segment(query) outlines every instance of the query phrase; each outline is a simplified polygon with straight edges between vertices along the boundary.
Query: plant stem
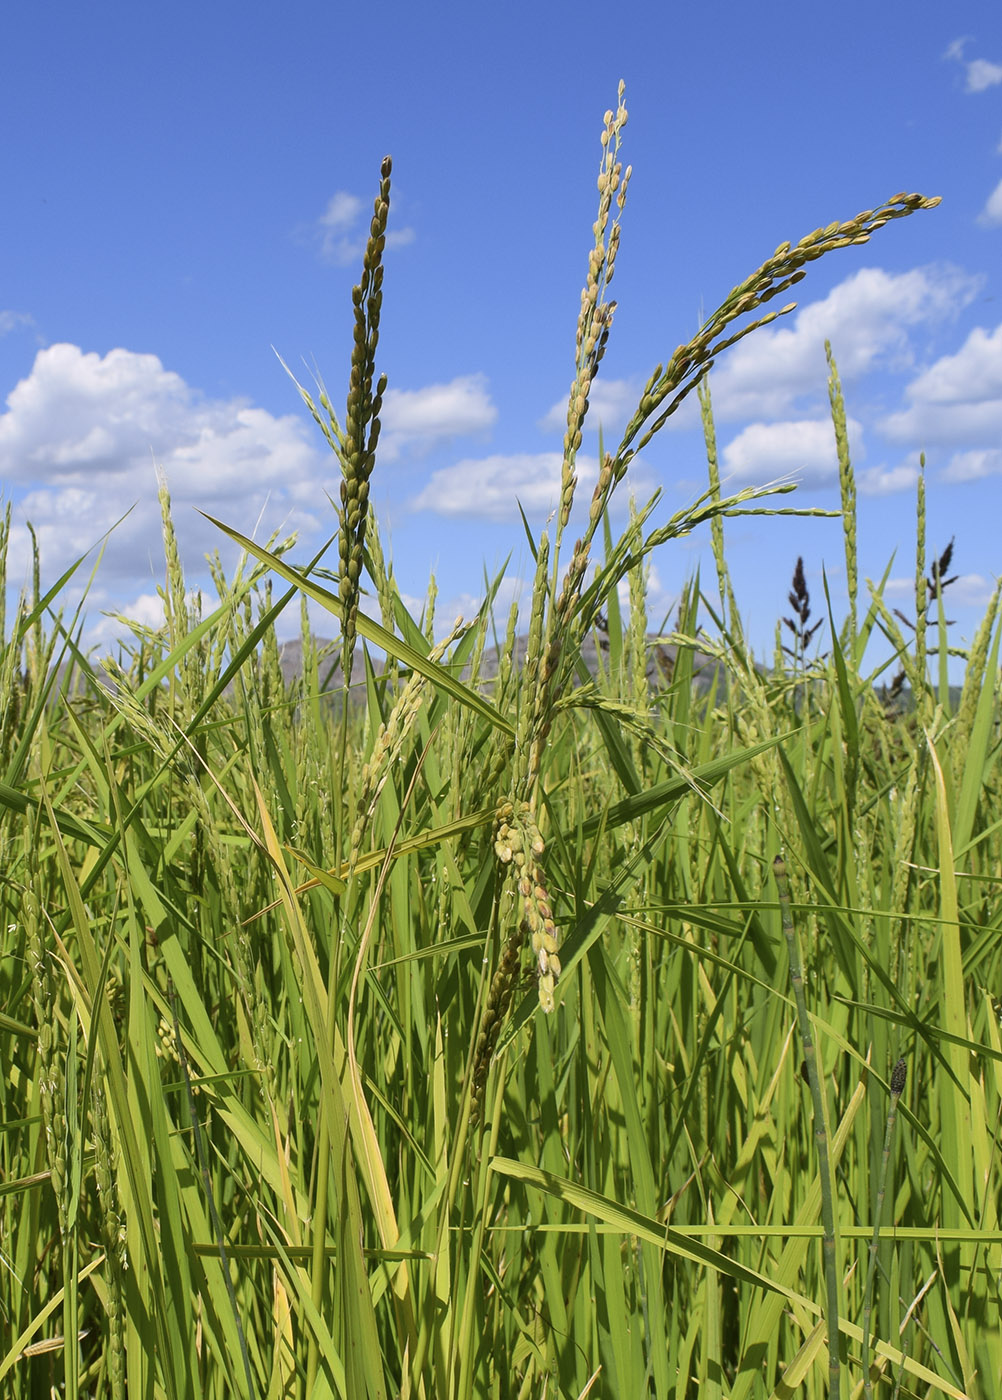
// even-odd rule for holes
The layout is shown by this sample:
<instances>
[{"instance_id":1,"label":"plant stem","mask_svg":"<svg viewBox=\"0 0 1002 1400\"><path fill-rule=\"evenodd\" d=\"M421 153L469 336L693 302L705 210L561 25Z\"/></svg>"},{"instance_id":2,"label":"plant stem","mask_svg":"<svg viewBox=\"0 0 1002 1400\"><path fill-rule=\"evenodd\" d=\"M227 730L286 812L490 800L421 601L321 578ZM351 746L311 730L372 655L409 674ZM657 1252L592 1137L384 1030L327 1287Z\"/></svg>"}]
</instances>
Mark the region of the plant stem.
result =
<instances>
[{"instance_id":1,"label":"plant stem","mask_svg":"<svg viewBox=\"0 0 1002 1400\"><path fill-rule=\"evenodd\" d=\"M869 1400L872 1395L869 1355L870 1349L870 1327L880 1228L885 1192L886 1177L898 1103L905 1086L906 1074L906 1061L899 1058L892 1071L890 1083L891 1102L887 1120L877 1190L874 1205L874 1224L872 1240L869 1246L869 1257L862 1325L862 1363L864 1396Z\"/></svg>"},{"instance_id":2,"label":"plant stem","mask_svg":"<svg viewBox=\"0 0 1002 1400\"><path fill-rule=\"evenodd\" d=\"M816 1050L806 1002L804 975L800 946L792 916L789 883L783 858L777 855L772 865L779 895L782 924L788 947L791 983L796 1001L798 1024L814 1111L815 1139L819 1161L823 1234L822 1252L827 1291L827 1319L829 1362L829 1400L839 1400L840 1389L839 1278L835 1231L834 1202L830 1170L824 1101L818 1072Z\"/></svg>"}]
</instances>

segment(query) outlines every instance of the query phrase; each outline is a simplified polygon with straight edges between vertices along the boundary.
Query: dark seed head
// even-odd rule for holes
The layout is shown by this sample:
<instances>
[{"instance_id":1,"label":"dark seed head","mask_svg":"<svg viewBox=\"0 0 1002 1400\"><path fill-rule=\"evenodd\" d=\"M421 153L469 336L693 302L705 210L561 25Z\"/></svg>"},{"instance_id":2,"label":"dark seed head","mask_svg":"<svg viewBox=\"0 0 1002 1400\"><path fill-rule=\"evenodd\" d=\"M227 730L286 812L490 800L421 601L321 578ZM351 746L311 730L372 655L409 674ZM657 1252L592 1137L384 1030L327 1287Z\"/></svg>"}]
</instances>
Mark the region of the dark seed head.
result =
<instances>
[{"instance_id":1,"label":"dark seed head","mask_svg":"<svg viewBox=\"0 0 1002 1400\"><path fill-rule=\"evenodd\" d=\"M896 1098L900 1097L905 1087L907 1070L907 1065L904 1058L900 1058L895 1064L892 1070L890 1081L890 1088L892 1096Z\"/></svg>"}]
</instances>

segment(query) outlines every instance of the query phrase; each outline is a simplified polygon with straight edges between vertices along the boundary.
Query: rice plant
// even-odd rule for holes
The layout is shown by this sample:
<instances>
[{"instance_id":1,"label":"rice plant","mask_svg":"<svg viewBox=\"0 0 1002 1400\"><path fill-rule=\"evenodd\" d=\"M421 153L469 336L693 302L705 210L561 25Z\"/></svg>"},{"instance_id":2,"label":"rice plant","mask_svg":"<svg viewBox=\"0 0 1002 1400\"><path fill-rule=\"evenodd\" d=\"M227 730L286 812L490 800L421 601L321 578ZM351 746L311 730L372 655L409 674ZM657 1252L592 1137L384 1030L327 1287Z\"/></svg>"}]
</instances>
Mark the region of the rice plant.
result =
<instances>
[{"instance_id":1,"label":"rice plant","mask_svg":"<svg viewBox=\"0 0 1002 1400\"><path fill-rule=\"evenodd\" d=\"M858 598L854 489L835 359L829 380L838 453L851 605L805 673L808 594L794 586L797 642L771 672L753 663L726 564L726 520L791 512L786 486L721 494L707 374L717 355L782 311L764 310L817 260L937 201L907 194L779 247L650 377L620 444L607 453L575 543L576 453L616 309L610 295L631 173L621 154L627 120L622 88L602 127L598 206L577 325L556 528L539 533L524 647L515 614L495 623L493 578L480 611L437 644L402 600L367 506L384 382L375 363L391 164L384 162L356 308L344 428L325 390L302 395L343 469L337 572L298 558L293 540L258 545L221 526L246 552L231 578L214 559L215 603L190 604L164 486L165 628L140 629L105 671L81 651L79 621L57 611L72 569L45 591L37 555L33 589L4 620L0 681L0 837L2 848L0 1295L3 1393L28 1397L438 1397L885 1395L992 1396L1002 1375L999 1131L1002 1103L997 590L965 662L968 679L955 715L928 663L946 652L947 556L926 579L923 496L918 497L916 624L904 628L875 583ZM666 520L658 497L634 505L618 539L608 509L634 458L693 390L700 394L708 453L707 492ZM653 553L701 526L713 530L717 595L690 583L677 619L671 675L650 665L643 570ZM884 704L863 658L882 635L912 685L909 709ZM275 625L289 607L301 609L303 670L283 678ZM341 665L308 626L306 599L330 613ZM697 645L718 663L707 688L693 684ZM585 661L597 635L607 657L594 676ZM365 571L380 620L363 611Z\"/></svg>"}]
</instances>

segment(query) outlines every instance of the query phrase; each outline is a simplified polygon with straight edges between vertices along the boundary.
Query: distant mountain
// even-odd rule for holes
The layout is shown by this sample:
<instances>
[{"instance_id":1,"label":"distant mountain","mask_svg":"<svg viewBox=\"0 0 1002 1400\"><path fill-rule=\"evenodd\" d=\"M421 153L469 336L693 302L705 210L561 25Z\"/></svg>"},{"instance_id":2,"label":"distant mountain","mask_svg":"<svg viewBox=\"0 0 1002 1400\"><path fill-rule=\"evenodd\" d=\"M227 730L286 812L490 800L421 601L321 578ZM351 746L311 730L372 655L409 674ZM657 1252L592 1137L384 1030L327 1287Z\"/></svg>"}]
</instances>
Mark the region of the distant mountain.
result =
<instances>
[{"instance_id":1,"label":"distant mountain","mask_svg":"<svg viewBox=\"0 0 1002 1400\"><path fill-rule=\"evenodd\" d=\"M648 655L647 672L648 681L655 690L670 682L680 648L674 643L661 642L656 634L647 636ZM693 688L698 695L707 694L715 680L722 695L726 676L726 668L718 659L698 648L692 648ZM339 646L326 640L317 639L316 644L319 649L330 648L320 664L321 685L327 694L340 691L342 684ZM300 638L280 644L279 651L281 669L286 684L291 685L302 674L302 646ZM608 640L592 634L582 644L582 656L592 676L597 676L601 654L603 667L608 668ZM497 676L499 655L498 649L491 647L482 656L480 671L482 680L491 681ZM913 708L912 692L906 685L893 701L894 708L908 714ZM515 664L522 665L527 651L527 637L521 636L515 640ZM356 654L352 681L357 684L364 676L363 656L360 649ZM950 709L954 714L960 701L961 687L950 686ZM887 686L877 688L877 696L888 703ZM760 676L768 673L768 668L756 664Z\"/></svg>"},{"instance_id":2,"label":"distant mountain","mask_svg":"<svg viewBox=\"0 0 1002 1400\"><path fill-rule=\"evenodd\" d=\"M670 681L677 660L678 648L675 643L663 643L655 636L648 636L648 681L656 688ZM722 687L725 677L721 661L697 648L693 652L693 686L700 695L709 690L715 678ZM317 648L332 648L320 664L320 679L325 690L338 690L343 682L338 648L327 640L316 639ZM292 684L302 673L302 642L297 638L279 645L280 664L286 684ZM593 677L599 673L599 658L601 654L603 669L608 667L608 641L590 636L582 644L581 655ZM497 676L499 651L493 647L485 651L481 661L480 673L482 680L491 681ZM523 664L527 651L527 637L521 636L515 640L514 655L516 666ZM359 650L353 670L353 682L364 676L363 656Z\"/></svg>"}]
</instances>

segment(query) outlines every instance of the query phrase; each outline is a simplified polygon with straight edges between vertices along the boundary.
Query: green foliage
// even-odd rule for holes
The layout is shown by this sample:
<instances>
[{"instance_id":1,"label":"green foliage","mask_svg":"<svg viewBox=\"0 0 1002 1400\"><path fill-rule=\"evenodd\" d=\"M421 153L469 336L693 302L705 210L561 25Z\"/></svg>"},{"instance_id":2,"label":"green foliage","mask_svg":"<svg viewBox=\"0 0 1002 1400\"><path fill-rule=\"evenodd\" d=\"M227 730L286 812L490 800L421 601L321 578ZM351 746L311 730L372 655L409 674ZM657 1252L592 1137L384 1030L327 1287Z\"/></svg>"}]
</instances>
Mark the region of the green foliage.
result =
<instances>
[{"instance_id":1,"label":"green foliage","mask_svg":"<svg viewBox=\"0 0 1002 1400\"><path fill-rule=\"evenodd\" d=\"M232 580L213 564L219 603L205 618L187 597L164 487L166 628L135 630L109 689L53 607L70 574L8 617L0 663L0 931L0 1304L5 1324L0 1383L14 1396L209 1397L733 1396L852 1393L884 1393L988 1396L1002 1369L999 1131L1002 1091L998 677L998 594L975 641L958 714L926 672L924 542L919 547L918 621L908 644L876 587L840 629L829 614L825 657L761 672L748 656L724 558L724 518L766 511L756 490L721 499L708 392L701 397L712 475L706 496L662 525L649 525L658 501L634 509L618 541L606 507L631 458L762 303L818 256L928 202L911 195L780 248L653 377L621 446L604 458L585 529L561 575L560 541L574 502L574 454L615 305L606 302L628 177L617 161L625 107L604 123L600 208L579 327L556 539L540 537L526 661L513 663L514 619L495 676L486 665L495 631L490 605L437 650L405 607L364 512L340 543L351 589L322 587L315 565L289 563L290 542L253 545ZM650 551L708 522L714 530L719 598L686 591L672 673L652 685L646 665L644 564ZM302 675L283 679L274 625L292 600L310 598L391 660L355 667L350 702L302 613ZM374 446L373 339L351 365L362 405L351 454L324 399L327 439L368 479ZM883 630L914 686L912 712L885 706L862 667L867 640ZM708 692L692 685L696 626L720 607L719 674ZM834 360L830 383L854 580L855 497ZM358 560L364 555L383 621L357 613ZM596 679L581 654L593 636L609 642ZM841 1367L829 1366L828 1323L838 1321Z\"/></svg>"}]
</instances>

